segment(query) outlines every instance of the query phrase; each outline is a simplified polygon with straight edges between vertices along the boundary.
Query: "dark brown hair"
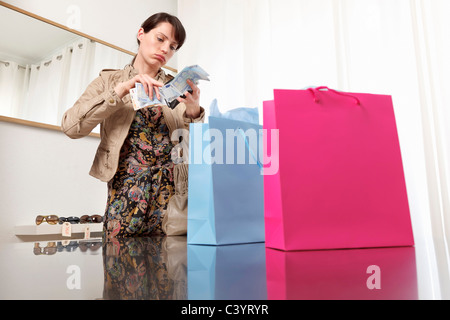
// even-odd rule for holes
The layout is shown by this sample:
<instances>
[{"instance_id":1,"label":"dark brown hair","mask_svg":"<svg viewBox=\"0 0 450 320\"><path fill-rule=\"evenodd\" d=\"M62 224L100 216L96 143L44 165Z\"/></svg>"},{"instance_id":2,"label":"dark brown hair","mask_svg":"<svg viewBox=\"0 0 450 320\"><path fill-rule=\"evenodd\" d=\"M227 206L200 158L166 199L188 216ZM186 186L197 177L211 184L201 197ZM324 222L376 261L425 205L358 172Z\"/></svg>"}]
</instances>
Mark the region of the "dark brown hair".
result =
<instances>
[{"instance_id":1,"label":"dark brown hair","mask_svg":"<svg viewBox=\"0 0 450 320\"><path fill-rule=\"evenodd\" d=\"M177 52L184 43L186 38L186 32L181 22L177 17L170 14L164 12L160 12L152 15L143 22L141 26L146 34L151 30L157 27L160 23L164 22L168 22L173 26L175 39L177 43ZM131 63L133 65L136 58L136 55ZM140 44L139 38L137 39L138 46Z\"/></svg>"}]
</instances>

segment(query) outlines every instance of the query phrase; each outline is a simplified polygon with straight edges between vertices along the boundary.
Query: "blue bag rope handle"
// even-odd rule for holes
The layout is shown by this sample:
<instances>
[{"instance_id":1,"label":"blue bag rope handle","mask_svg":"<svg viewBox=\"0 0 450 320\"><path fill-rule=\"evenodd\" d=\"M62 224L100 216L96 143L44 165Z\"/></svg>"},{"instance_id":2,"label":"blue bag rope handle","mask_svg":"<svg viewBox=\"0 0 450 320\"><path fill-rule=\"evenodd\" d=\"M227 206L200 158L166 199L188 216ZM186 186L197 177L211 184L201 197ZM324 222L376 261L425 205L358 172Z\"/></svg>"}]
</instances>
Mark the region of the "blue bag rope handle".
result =
<instances>
[{"instance_id":1,"label":"blue bag rope handle","mask_svg":"<svg viewBox=\"0 0 450 320\"><path fill-rule=\"evenodd\" d=\"M250 146L247 138L242 128L238 128L237 130L241 135L245 142L246 146L254 160L255 160L260 169L261 173L263 171L263 167L262 165L257 158L254 153Z\"/></svg>"}]
</instances>

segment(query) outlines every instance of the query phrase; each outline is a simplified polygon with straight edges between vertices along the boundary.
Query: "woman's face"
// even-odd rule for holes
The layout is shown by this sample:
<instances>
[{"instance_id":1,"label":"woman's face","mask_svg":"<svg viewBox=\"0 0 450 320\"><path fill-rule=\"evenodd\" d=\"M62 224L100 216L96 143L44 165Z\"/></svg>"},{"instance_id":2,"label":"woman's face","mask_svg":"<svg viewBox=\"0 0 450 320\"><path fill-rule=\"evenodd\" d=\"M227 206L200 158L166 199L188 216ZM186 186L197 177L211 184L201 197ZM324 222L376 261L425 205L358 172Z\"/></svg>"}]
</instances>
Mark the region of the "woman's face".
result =
<instances>
[{"instance_id":1,"label":"woman's face","mask_svg":"<svg viewBox=\"0 0 450 320\"><path fill-rule=\"evenodd\" d=\"M169 22L161 22L153 29L146 33L145 34L143 28L139 29L137 36L140 42L139 53L148 65L160 68L170 60L176 51L178 44L174 37L174 28Z\"/></svg>"}]
</instances>

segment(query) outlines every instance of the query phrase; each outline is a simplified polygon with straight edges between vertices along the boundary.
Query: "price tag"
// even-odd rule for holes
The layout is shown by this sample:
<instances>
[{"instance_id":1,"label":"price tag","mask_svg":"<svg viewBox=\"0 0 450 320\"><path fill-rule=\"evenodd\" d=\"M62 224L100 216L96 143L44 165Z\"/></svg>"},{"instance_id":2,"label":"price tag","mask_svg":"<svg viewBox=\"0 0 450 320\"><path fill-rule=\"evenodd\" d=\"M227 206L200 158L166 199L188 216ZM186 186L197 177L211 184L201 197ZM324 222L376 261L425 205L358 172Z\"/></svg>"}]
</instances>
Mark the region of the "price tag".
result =
<instances>
[{"instance_id":1,"label":"price tag","mask_svg":"<svg viewBox=\"0 0 450 320\"><path fill-rule=\"evenodd\" d=\"M65 237L71 237L71 224L68 222L64 222L62 225L62 236Z\"/></svg>"},{"instance_id":2,"label":"price tag","mask_svg":"<svg viewBox=\"0 0 450 320\"><path fill-rule=\"evenodd\" d=\"M90 227L88 226L86 226L84 233L84 239L90 239Z\"/></svg>"}]
</instances>

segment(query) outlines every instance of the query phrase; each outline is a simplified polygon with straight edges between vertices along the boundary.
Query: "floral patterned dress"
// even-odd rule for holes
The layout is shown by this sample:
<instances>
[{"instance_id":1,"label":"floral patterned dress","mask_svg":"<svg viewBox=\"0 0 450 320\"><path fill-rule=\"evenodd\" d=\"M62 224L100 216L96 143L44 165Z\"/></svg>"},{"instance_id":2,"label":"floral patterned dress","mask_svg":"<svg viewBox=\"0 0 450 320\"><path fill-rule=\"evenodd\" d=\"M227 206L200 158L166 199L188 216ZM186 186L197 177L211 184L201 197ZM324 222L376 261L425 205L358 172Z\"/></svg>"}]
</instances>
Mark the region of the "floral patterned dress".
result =
<instances>
[{"instance_id":1,"label":"floral patterned dress","mask_svg":"<svg viewBox=\"0 0 450 320\"><path fill-rule=\"evenodd\" d=\"M112 180L108 182L108 201L105 214L104 231L106 237L146 236L158 234L163 234L161 226L164 212L170 198L174 193L173 170L174 165L170 155L173 145L169 136L169 130L165 122L161 105L138 110L135 117L121 151L118 169Z\"/></svg>"},{"instance_id":2,"label":"floral patterned dress","mask_svg":"<svg viewBox=\"0 0 450 320\"><path fill-rule=\"evenodd\" d=\"M103 243L104 284L103 299L112 300L187 300L187 269L186 246L180 250L182 242L178 244L174 243L167 245L168 237L160 236L146 237L120 238L113 242L107 241ZM178 248L178 252L172 250Z\"/></svg>"}]
</instances>

